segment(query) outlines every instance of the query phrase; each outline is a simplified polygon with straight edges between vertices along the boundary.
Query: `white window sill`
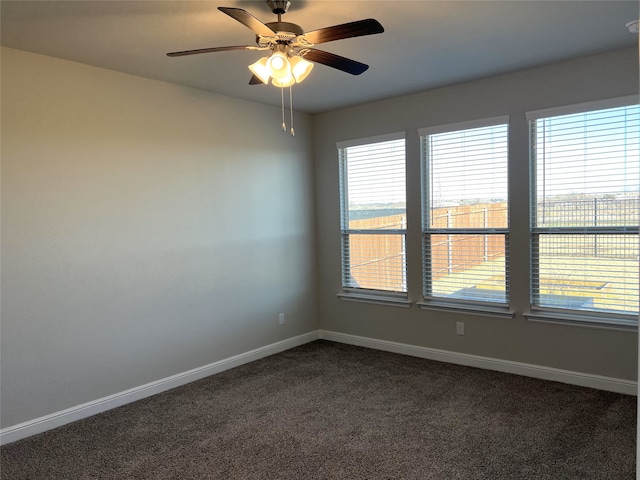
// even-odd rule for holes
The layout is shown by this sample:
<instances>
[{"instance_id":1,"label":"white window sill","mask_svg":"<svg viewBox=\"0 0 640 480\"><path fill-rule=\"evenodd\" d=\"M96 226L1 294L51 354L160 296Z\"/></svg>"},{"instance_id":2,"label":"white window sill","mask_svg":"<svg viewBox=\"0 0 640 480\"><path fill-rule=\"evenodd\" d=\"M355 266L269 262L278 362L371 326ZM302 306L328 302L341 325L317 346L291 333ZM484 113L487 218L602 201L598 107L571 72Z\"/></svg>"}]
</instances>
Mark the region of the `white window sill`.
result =
<instances>
[{"instance_id":1,"label":"white window sill","mask_svg":"<svg viewBox=\"0 0 640 480\"><path fill-rule=\"evenodd\" d=\"M638 331L637 317L635 321L610 317L572 314L566 313L546 311L533 311L522 314L529 321L536 322L576 326L630 332L634 333Z\"/></svg>"},{"instance_id":2,"label":"white window sill","mask_svg":"<svg viewBox=\"0 0 640 480\"><path fill-rule=\"evenodd\" d=\"M515 312L511 311L508 306L485 306L474 304L463 304L443 302L436 302L431 301L427 302L418 302L417 304L421 309L463 313L484 316L510 318L514 318Z\"/></svg>"},{"instance_id":3,"label":"white window sill","mask_svg":"<svg viewBox=\"0 0 640 480\"><path fill-rule=\"evenodd\" d=\"M391 306L408 308L412 306L412 302L405 297L368 294L366 294L347 292L337 294L337 297L342 300L384 305Z\"/></svg>"}]
</instances>

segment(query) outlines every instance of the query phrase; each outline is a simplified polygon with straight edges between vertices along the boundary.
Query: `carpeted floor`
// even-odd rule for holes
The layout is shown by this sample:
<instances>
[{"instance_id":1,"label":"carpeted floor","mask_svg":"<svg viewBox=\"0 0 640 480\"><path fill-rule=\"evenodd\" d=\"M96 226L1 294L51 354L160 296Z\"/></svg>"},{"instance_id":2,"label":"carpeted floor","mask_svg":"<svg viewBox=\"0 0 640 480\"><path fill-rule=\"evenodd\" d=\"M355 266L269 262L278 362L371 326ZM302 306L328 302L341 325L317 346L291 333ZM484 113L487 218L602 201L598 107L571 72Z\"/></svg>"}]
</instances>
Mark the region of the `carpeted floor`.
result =
<instances>
[{"instance_id":1,"label":"carpeted floor","mask_svg":"<svg viewBox=\"0 0 640 480\"><path fill-rule=\"evenodd\" d=\"M635 479L636 397L437 362L324 341L317 341L173 390L0 448L2 480L79 479L418 479L565 480L569 479L626 480Z\"/></svg>"}]
</instances>

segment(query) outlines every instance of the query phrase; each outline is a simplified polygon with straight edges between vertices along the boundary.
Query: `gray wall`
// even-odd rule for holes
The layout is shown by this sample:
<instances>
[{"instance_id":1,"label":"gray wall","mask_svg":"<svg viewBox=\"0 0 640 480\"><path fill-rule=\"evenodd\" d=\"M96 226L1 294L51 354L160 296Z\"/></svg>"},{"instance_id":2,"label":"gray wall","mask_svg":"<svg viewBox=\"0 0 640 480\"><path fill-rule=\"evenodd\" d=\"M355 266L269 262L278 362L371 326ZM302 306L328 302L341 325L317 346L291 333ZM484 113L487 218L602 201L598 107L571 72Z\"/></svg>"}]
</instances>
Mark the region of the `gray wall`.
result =
<instances>
[{"instance_id":1,"label":"gray wall","mask_svg":"<svg viewBox=\"0 0 640 480\"><path fill-rule=\"evenodd\" d=\"M616 97L638 93L638 49L629 49L457 85L314 116L316 208L319 284L320 321L322 329L373 338L630 380L637 379L637 334L619 331L529 322L521 314L528 309L528 129L524 115L526 111ZM518 314L514 319L507 319L423 310L414 305L409 309L344 301L335 297L341 288L338 162L335 142L406 130L407 137L408 221L407 253L409 298L414 301L421 300L421 266L419 128L510 114L511 265L511 305ZM455 321L465 321L466 336L455 335Z\"/></svg>"},{"instance_id":2,"label":"gray wall","mask_svg":"<svg viewBox=\"0 0 640 480\"><path fill-rule=\"evenodd\" d=\"M637 334L528 322L520 315L527 307L528 256L527 209L528 134L524 111L638 93L638 50L630 49L314 116L297 115L295 139L279 131L279 109L2 47L1 199L2 203L2 329L1 358L2 428L75 406L319 328L399 342L633 380L637 371ZM514 320L344 302L335 297L340 289L337 141L400 131L407 131L409 216L409 297L420 300L421 278L418 128L505 114L511 115L512 266L513 306L519 313ZM466 336L455 336L455 321L465 321ZM287 324L277 326L277 312L286 312Z\"/></svg>"},{"instance_id":3,"label":"gray wall","mask_svg":"<svg viewBox=\"0 0 640 480\"><path fill-rule=\"evenodd\" d=\"M316 315L311 144L311 118L298 114L295 139L280 131L279 109L34 54L2 48L2 198L2 333L1 354L2 427L7 427L164 378L319 328ZM285 312L287 324L277 326L278 312Z\"/></svg>"}]
</instances>

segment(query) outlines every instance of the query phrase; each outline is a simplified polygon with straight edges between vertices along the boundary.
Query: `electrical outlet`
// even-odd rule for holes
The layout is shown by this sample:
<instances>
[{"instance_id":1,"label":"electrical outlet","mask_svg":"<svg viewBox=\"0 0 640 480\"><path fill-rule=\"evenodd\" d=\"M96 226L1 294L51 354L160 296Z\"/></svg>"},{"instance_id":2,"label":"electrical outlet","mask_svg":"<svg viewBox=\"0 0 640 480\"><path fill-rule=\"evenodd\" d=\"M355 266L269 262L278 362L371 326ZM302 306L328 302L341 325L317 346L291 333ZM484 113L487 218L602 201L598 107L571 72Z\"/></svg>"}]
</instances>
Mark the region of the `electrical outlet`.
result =
<instances>
[{"instance_id":1,"label":"electrical outlet","mask_svg":"<svg viewBox=\"0 0 640 480\"><path fill-rule=\"evenodd\" d=\"M457 335L465 335L464 328L464 322L456 322L456 331Z\"/></svg>"},{"instance_id":2,"label":"electrical outlet","mask_svg":"<svg viewBox=\"0 0 640 480\"><path fill-rule=\"evenodd\" d=\"M279 317L278 321L279 325L284 325L285 323L285 314L283 313L279 313Z\"/></svg>"}]
</instances>

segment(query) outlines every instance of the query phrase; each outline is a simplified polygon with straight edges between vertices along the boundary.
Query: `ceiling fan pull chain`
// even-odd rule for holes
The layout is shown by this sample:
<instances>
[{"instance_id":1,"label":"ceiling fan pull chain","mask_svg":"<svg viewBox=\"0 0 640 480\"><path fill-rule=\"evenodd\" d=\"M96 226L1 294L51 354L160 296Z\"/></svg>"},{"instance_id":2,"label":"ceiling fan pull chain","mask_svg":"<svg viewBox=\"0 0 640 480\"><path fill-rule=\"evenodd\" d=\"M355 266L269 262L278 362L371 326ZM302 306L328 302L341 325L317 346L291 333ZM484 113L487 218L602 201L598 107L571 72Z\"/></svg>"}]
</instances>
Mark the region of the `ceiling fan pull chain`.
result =
<instances>
[{"instance_id":1,"label":"ceiling fan pull chain","mask_svg":"<svg viewBox=\"0 0 640 480\"><path fill-rule=\"evenodd\" d=\"M285 116L284 99L284 90L285 89L281 88L281 99L282 119L282 128L283 132L286 132Z\"/></svg>"},{"instance_id":2,"label":"ceiling fan pull chain","mask_svg":"<svg viewBox=\"0 0 640 480\"><path fill-rule=\"evenodd\" d=\"M291 128L290 130L291 136L295 136L294 125L293 116L293 112L292 93L292 86L289 87L290 105L291 124Z\"/></svg>"}]
</instances>

